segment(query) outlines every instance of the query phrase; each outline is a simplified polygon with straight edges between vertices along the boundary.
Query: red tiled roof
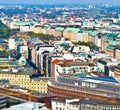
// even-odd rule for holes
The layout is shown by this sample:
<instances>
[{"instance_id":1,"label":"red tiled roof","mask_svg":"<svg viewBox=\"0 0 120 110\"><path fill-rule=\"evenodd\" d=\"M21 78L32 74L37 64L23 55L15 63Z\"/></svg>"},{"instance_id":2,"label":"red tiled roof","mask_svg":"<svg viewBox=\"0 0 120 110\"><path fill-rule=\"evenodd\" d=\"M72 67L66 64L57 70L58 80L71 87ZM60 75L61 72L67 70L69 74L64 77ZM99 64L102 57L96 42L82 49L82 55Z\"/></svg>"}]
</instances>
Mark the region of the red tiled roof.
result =
<instances>
[{"instance_id":1,"label":"red tiled roof","mask_svg":"<svg viewBox=\"0 0 120 110\"><path fill-rule=\"evenodd\" d=\"M63 60L56 59L52 61L53 66L54 65L60 62L61 61Z\"/></svg>"},{"instance_id":2,"label":"red tiled roof","mask_svg":"<svg viewBox=\"0 0 120 110\"><path fill-rule=\"evenodd\" d=\"M73 62L73 60L63 60L63 64L67 64L69 62Z\"/></svg>"},{"instance_id":3,"label":"red tiled roof","mask_svg":"<svg viewBox=\"0 0 120 110\"><path fill-rule=\"evenodd\" d=\"M64 65L65 65L69 62L73 62L73 60L62 60L56 59L52 61L53 66L54 65L59 63L60 62Z\"/></svg>"},{"instance_id":4,"label":"red tiled roof","mask_svg":"<svg viewBox=\"0 0 120 110\"><path fill-rule=\"evenodd\" d=\"M67 67L67 63L72 62L74 61L72 60L63 60L60 64L60 65L65 67L66 65Z\"/></svg>"}]
</instances>

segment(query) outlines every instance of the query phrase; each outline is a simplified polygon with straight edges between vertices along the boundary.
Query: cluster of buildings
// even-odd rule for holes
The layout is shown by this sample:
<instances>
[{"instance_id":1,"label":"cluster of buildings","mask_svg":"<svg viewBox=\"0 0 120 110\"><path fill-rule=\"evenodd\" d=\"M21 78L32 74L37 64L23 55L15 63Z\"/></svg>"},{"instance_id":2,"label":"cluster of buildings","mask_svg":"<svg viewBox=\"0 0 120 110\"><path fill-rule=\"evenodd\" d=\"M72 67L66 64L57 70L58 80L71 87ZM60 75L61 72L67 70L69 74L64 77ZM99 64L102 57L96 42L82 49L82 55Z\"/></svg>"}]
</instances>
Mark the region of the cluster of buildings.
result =
<instances>
[{"instance_id":1,"label":"cluster of buildings","mask_svg":"<svg viewBox=\"0 0 120 110\"><path fill-rule=\"evenodd\" d=\"M97 100L101 100L110 102L112 102L112 98L114 103L115 98L119 103L119 99L120 95L119 93L120 89L120 85L119 82L115 80L115 79L111 77L102 76L94 77L88 76L72 75L74 76L66 75L61 75L56 78L55 81L49 81L48 86L48 92L50 93L54 93L57 97L62 98L80 98L88 98ZM71 77L68 77L69 76ZM111 98L111 101L110 100Z\"/></svg>"},{"instance_id":2,"label":"cluster of buildings","mask_svg":"<svg viewBox=\"0 0 120 110\"><path fill-rule=\"evenodd\" d=\"M119 28L119 19L117 18L104 18L104 17L100 19L94 18L82 18L76 17L76 19L73 19L71 16L71 19L67 19L70 17L68 17L69 15L67 13L66 21L62 20L56 20L53 18L50 23L49 18L48 21L44 23L43 23L39 21L35 21L32 19L30 19L26 18L21 21L20 17L15 17L7 18L5 17L1 18L2 22L6 25L12 29L20 29L21 32L31 32L40 33L48 35L52 35L55 37L60 38L58 37L63 37L66 39L68 39L73 42L94 42L95 46L94 49L105 52L111 56L116 58L119 59L119 45L120 41ZM71 22L71 21L75 23L73 25ZM55 20L55 22L53 21ZM68 22L70 23L67 23ZM79 24L76 24L77 23Z\"/></svg>"},{"instance_id":3,"label":"cluster of buildings","mask_svg":"<svg viewBox=\"0 0 120 110\"><path fill-rule=\"evenodd\" d=\"M6 48L2 45L5 49L0 51L2 52L0 53L6 53L5 59L2 55L1 58L0 80L8 80L10 85L19 86L19 88L24 88L24 89L38 92L45 93L53 94L58 98L89 98L89 100L101 100L106 102L107 103L112 103L116 104L119 103L119 96L120 86L119 79L120 81L119 70L119 59L115 58L111 56L106 53L95 51L91 51L91 47L83 45L74 45L71 41L62 39L53 42L49 45L45 44L42 40L32 37L34 38L25 39L17 37L14 37L9 39L6 43ZM14 89L17 91L27 92L29 91L23 91L20 89ZM12 54L16 54L13 57ZM8 86L3 86L6 87Z\"/></svg>"},{"instance_id":4,"label":"cluster of buildings","mask_svg":"<svg viewBox=\"0 0 120 110\"><path fill-rule=\"evenodd\" d=\"M71 17L70 13L64 12L63 16L59 16L56 18L42 18L38 20L25 18L21 20L19 16L14 16L10 18L3 17L1 20L3 23L12 29L18 29L22 32L7 39L0 39L0 80L6 80L10 84L1 86L6 89L11 86L16 86L19 88L13 90L24 93L28 93L31 91L54 95L56 98L51 100L52 109L55 110L113 110L120 110L120 48L119 44L120 44L119 18L114 18L109 16L98 19L93 13L97 13L93 7L89 7L89 14L86 15L88 17L84 17L85 15L87 9L84 10L82 14L84 15L83 17ZM44 43L43 39L38 38L34 36L27 37L26 34L30 33L28 32L33 32L37 34L41 33L45 35L52 35L53 39L50 40L48 44ZM95 44L89 46L83 45L75 45L75 42L89 43L92 42ZM22 104L17 107L25 107L26 104ZM17 110L17 108L11 107L10 110L15 109ZM46 13L51 15L51 10ZM41 14L45 11L40 10ZM38 108L33 108L31 109L35 110ZM66 8L61 11L67 10ZM40 105L39 109L40 107L45 105ZM59 8L55 10L60 10ZM98 16L101 17L102 15Z\"/></svg>"},{"instance_id":5,"label":"cluster of buildings","mask_svg":"<svg viewBox=\"0 0 120 110\"><path fill-rule=\"evenodd\" d=\"M31 38L27 39L19 38L10 38L8 41L8 50L16 50L20 55L20 59L12 58L12 56L7 56L3 61L2 57L1 59L0 80L8 80L10 85L19 86L19 88L24 88L24 89L43 93L54 94L58 99L52 100L51 103L59 101L61 98L65 99L69 98L73 99L74 98L78 99L87 98L85 102L87 105L92 100L98 101L96 102L92 102L94 103L88 107L92 106L96 103L100 106L95 105L94 109L101 107L101 109L105 107L111 107L115 108L115 107L119 108L120 88L119 63L119 59L113 57L107 54L96 51L93 52L89 46L79 45L75 45L70 41L62 39L58 41L53 41L51 45L46 45L44 42L37 38ZM76 106L78 108L82 107L82 100L77 102L77 105L80 103L79 106ZM24 91L20 89L13 89L16 91L23 92L27 93L29 91ZM53 110L57 110L61 106L54 108L53 106ZM10 41L15 42L10 45ZM18 62L21 58L21 63ZM99 101L104 101L104 104ZM22 51L19 50L23 47ZM32 62L33 65L29 64ZM26 47L27 49L29 51L26 51ZM22 41L22 44L19 42ZM65 105L63 108L67 106ZM74 107L74 105L70 105ZM61 102L63 103L66 101ZM4 65L3 63L4 60ZM8 86L3 86L6 87Z\"/></svg>"}]
</instances>

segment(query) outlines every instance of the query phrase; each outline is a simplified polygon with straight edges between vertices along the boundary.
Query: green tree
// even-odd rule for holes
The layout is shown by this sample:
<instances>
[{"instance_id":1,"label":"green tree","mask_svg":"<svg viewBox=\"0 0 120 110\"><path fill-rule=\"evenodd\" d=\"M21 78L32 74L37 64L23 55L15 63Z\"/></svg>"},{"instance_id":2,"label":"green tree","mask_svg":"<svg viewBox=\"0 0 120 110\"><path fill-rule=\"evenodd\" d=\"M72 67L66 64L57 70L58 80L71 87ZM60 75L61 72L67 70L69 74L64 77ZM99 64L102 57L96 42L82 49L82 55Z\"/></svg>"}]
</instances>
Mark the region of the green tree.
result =
<instances>
[{"instance_id":1,"label":"green tree","mask_svg":"<svg viewBox=\"0 0 120 110\"><path fill-rule=\"evenodd\" d=\"M79 42L73 42L74 45L82 45L89 46L93 46L95 44L92 42L83 42L77 41Z\"/></svg>"},{"instance_id":2,"label":"green tree","mask_svg":"<svg viewBox=\"0 0 120 110\"><path fill-rule=\"evenodd\" d=\"M8 27L2 23L1 19L0 22L0 37L8 38L12 35L18 32L20 31L18 30L13 29L15 30L13 30Z\"/></svg>"},{"instance_id":3,"label":"green tree","mask_svg":"<svg viewBox=\"0 0 120 110\"><path fill-rule=\"evenodd\" d=\"M40 38L44 40L49 40L53 38L53 36L52 35L42 34L44 33L39 33L29 32L29 34L30 36L34 36Z\"/></svg>"}]
</instances>

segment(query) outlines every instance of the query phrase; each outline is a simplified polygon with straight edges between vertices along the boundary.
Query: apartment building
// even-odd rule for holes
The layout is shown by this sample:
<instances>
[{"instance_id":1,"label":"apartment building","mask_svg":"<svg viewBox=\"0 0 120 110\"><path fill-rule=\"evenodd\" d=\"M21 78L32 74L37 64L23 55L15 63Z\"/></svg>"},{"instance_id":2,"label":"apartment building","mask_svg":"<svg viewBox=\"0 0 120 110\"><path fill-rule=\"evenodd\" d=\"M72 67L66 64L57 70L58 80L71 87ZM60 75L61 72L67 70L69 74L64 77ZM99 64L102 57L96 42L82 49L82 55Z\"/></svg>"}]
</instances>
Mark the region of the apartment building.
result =
<instances>
[{"instance_id":1,"label":"apartment building","mask_svg":"<svg viewBox=\"0 0 120 110\"><path fill-rule=\"evenodd\" d=\"M111 57L107 57L105 58L99 59L97 63L97 66L100 68L102 72L109 76L110 74L110 66L118 66L120 62L116 59Z\"/></svg>"},{"instance_id":2,"label":"apartment building","mask_svg":"<svg viewBox=\"0 0 120 110\"><path fill-rule=\"evenodd\" d=\"M22 56L24 56L24 58L28 59L29 57L29 51L28 46L20 46L20 50L19 50Z\"/></svg>"},{"instance_id":3,"label":"apartment building","mask_svg":"<svg viewBox=\"0 0 120 110\"><path fill-rule=\"evenodd\" d=\"M98 67L93 63L88 62L84 62L81 60L76 60L76 62L75 62L71 60L71 62L66 60L67 61L60 62L56 65L56 69L57 71L55 72L58 72L54 74L81 74L87 72L85 73L89 72L93 72L98 71Z\"/></svg>"},{"instance_id":4,"label":"apartment building","mask_svg":"<svg viewBox=\"0 0 120 110\"><path fill-rule=\"evenodd\" d=\"M40 77L36 78L32 78L31 75L32 71L29 67L26 71L18 71L18 69L14 69L11 71L6 71L6 72L1 70L0 73L0 77L1 81L3 79L9 80L9 83L12 85L16 85L21 87L22 88L23 88L39 92L46 93L47 93L47 87L48 89L47 83L48 85L48 80L52 78L43 78L45 77L39 78Z\"/></svg>"},{"instance_id":5,"label":"apartment building","mask_svg":"<svg viewBox=\"0 0 120 110\"><path fill-rule=\"evenodd\" d=\"M114 73L114 77L120 79L120 67L119 66L115 68Z\"/></svg>"},{"instance_id":6,"label":"apartment building","mask_svg":"<svg viewBox=\"0 0 120 110\"><path fill-rule=\"evenodd\" d=\"M71 41L76 41L77 33L81 30L78 28L66 28L63 33L64 38L66 38L70 40Z\"/></svg>"},{"instance_id":7,"label":"apartment building","mask_svg":"<svg viewBox=\"0 0 120 110\"><path fill-rule=\"evenodd\" d=\"M111 45L107 46L105 52L112 57L115 57L115 48L117 47L113 46L109 46Z\"/></svg>"}]
</instances>

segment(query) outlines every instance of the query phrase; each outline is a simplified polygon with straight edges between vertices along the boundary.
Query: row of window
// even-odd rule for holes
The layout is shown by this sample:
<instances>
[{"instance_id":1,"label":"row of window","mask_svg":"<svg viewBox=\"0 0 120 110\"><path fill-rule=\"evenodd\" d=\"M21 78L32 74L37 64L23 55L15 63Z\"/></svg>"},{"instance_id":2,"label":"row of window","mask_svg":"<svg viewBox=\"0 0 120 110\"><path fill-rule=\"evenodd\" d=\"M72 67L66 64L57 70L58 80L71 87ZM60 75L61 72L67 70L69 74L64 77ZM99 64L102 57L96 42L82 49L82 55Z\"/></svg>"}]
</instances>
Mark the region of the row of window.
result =
<instances>
[{"instance_id":1,"label":"row of window","mask_svg":"<svg viewBox=\"0 0 120 110\"><path fill-rule=\"evenodd\" d=\"M112 93L109 91L105 91L94 89L89 88L85 87L82 87L78 86L80 87L76 86L64 85L60 83L59 84L57 83L52 84L57 87L60 87L68 89L75 90L79 91L86 92L94 94L98 94L104 96L108 96L108 95L112 97L119 97L119 93L115 94L116 93ZM71 94L73 94L72 92ZM59 92L60 92L60 91L59 90Z\"/></svg>"},{"instance_id":2,"label":"row of window","mask_svg":"<svg viewBox=\"0 0 120 110\"><path fill-rule=\"evenodd\" d=\"M18 78L16 77L20 78L18 77L25 78L29 78L29 75L23 75L11 74L0 74L0 76L10 77L13 76L11 77L15 77Z\"/></svg>"},{"instance_id":3,"label":"row of window","mask_svg":"<svg viewBox=\"0 0 120 110\"><path fill-rule=\"evenodd\" d=\"M90 107L87 107L85 104L83 107L83 104L80 104L80 106L76 106L72 105L68 107L67 108L64 103L64 106L59 105L57 103L55 104L59 106L56 106L55 109L58 110L66 110L66 108L70 110L75 110L75 108L82 108L79 110L120 110L120 106L118 105L119 106L114 105L116 106L109 106L111 105L106 106L102 106L104 105L98 106L90 105ZM71 108L74 107L74 109Z\"/></svg>"}]
</instances>

